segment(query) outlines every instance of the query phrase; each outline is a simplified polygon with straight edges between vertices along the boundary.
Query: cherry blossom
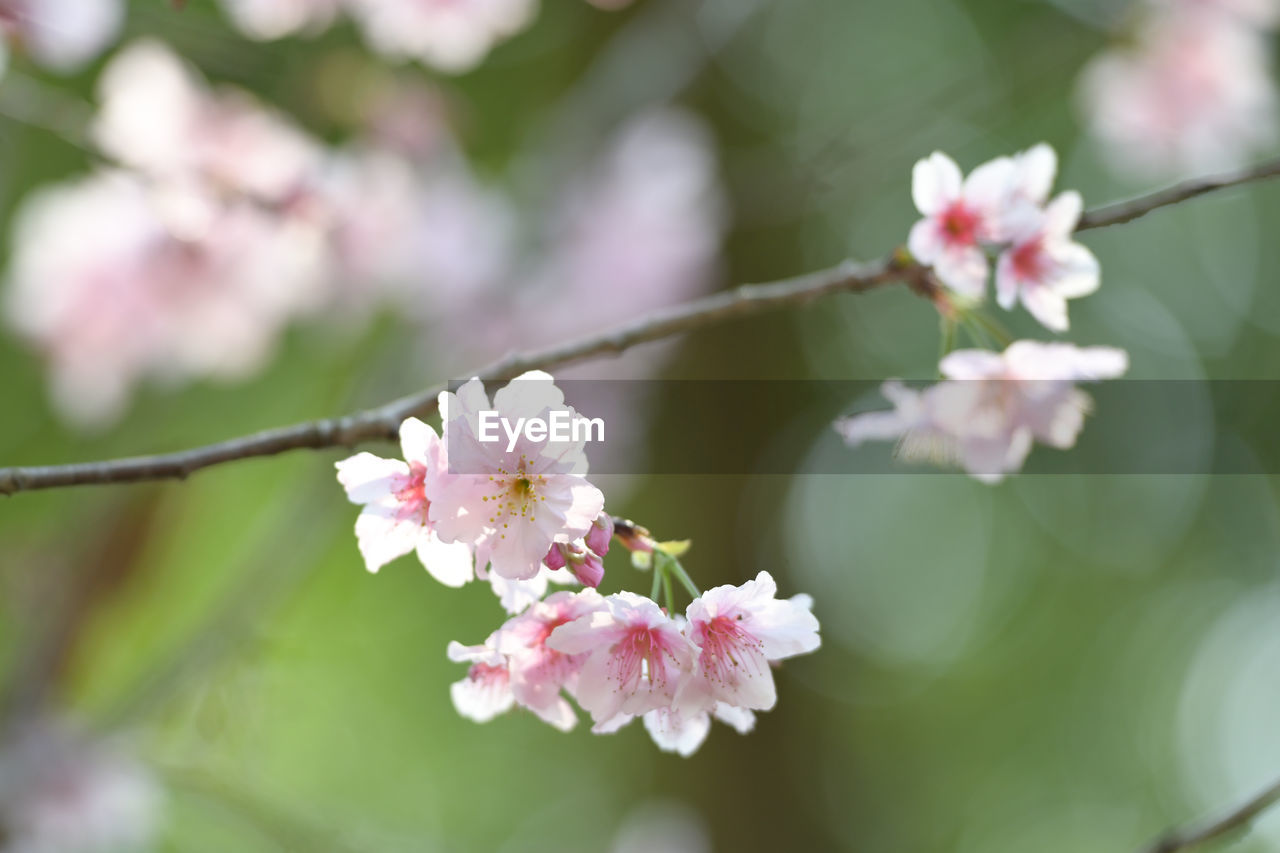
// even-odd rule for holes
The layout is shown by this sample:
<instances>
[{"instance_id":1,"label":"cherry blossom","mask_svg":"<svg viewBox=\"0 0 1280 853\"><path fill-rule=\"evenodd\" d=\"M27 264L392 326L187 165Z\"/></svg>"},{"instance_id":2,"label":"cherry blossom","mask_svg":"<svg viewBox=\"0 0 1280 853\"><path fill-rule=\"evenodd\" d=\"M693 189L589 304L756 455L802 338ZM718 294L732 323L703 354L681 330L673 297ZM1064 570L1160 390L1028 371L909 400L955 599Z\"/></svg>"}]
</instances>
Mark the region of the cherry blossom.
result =
<instances>
[{"instance_id":1,"label":"cherry blossom","mask_svg":"<svg viewBox=\"0 0 1280 853\"><path fill-rule=\"evenodd\" d=\"M39 64L60 72L76 71L101 53L117 35L124 20L124 0L0 0L0 37L28 54Z\"/></svg>"},{"instance_id":2,"label":"cherry blossom","mask_svg":"<svg viewBox=\"0 0 1280 853\"><path fill-rule=\"evenodd\" d=\"M606 608L556 628L546 642L550 648L572 655L587 654L579 675L576 694L579 704L590 713L596 724L608 723L621 715L636 716L657 708L670 707L680 685L692 670L696 649L680 630L680 626L648 598L628 592L621 592L605 598Z\"/></svg>"},{"instance_id":3,"label":"cherry blossom","mask_svg":"<svg viewBox=\"0 0 1280 853\"><path fill-rule=\"evenodd\" d=\"M811 602L805 597L789 600L776 600L777 585L768 572L761 571L755 579L738 586L721 586L708 590L692 602L686 612L688 638L699 648L696 677L687 681L675 703L683 708L705 710L717 702L749 710L770 710L776 702L776 691L769 663L816 650L820 644L817 621L811 611Z\"/></svg>"},{"instance_id":4,"label":"cherry blossom","mask_svg":"<svg viewBox=\"0 0 1280 853\"><path fill-rule=\"evenodd\" d=\"M372 49L388 57L417 59L442 71L457 73L468 71L480 63L496 44L521 31L532 22L538 6L536 0L349 0L352 14L361 26L366 40Z\"/></svg>"},{"instance_id":5,"label":"cherry blossom","mask_svg":"<svg viewBox=\"0 0 1280 853\"><path fill-rule=\"evenodd\" d=\"M915 164L912 179L912 195L916 207L925 218L917 222L910 231L908 247L918 261L932 267L943 284L963 297L978 299L984 295L990 266L982 244L1000 241L1012 190L1020 172L1011 158L999 158L977 167L966 179L952 159L939 151Z\"/></svg>"},{"instance_id":6,"label":"cherry blossom","mask_svg":"<svg viewBox=\"0 0 1280 853\"><path fill-rule=\"evenodd\" d=\"M150 771L118 749L91 742L59 725L42 721L24 723L12 731L0 751L0 824L4 829L4 849L13 853L40 853L44 851L81 851L85 853L150 849L159 827L164 795Z\"/></svg>"},{"instance_id":7,"label":"cherry blossom","mask_svg":"<svg viewBox=\"0 0 1280 853\"><path fill-rule=\"evenodd\" d=\"M476 646L464 646L456 641L449 644L447 652L450 661L470 664L467 675L451 686L450 693L455 708L461 716L481 723L486 722L510 710L515 704L507 658L496 650L495 637L491 636L485 644Z\"/></svg>"},{"instance_id":8,"label":"cherry blossom","mask_svg":"<svg viewBox=\"0 0 1280 853\"><path fill-rule=\"evenodd\" d=\"M1103 150L1117 170L1147 175L1198 172L1237 165L1275 140L1276 98L1268 43L1261 34L1229 15L1211 8L1214 4L1205 2L1155 15L1144 23L1134 46L1112 49L1094 59L1082 74L1080 90L1082 107Z\"/></svg>"},{"instance_id":9,"label":"cherry blossom","mask_svg":"<svg viewBox=\"0 0 1280 853\"><path fill-rule=\"evenodd\" d=\"M451 472L429 484L428 496L432 503L431 518L445 541L460 541L475 546L477 567L490 564L496 574L515 580L537 575L553 542L569 543L586 535L603 508L604 495L584 478L588 466L583 449L585 440L562 442L534 442L522 431L515 442L480 440L479 411L491 410L513 423L522 418L547 418L551 410L572 412L548 373L533 371L523 374L494 395L492 407L478 378L463 384L456 393L443 392L439 399Z\"/></svg>"},{"instance_id":10,"label":"cherry blossom","mask_svg":"<svg viewBox=\"0 0 1280 853\"><path fill-rule=\"evenodd\" d=\"M654 709L643 715L644 726L655 744L663 751L676 753L684 757L690 756L700 747L710 732L712 719L728 724L740 734L746 734L754 729L755 717L751 711L718 702L713 705L711 710L690 712L679 710L675 707Z\"/></svg>"},{"instance_id":11,"label":"cherry blossom","mask_svg":"<svg viewBox=\"0 0 1280 853\"><path fill-rule=\"evenodd\" d=\"M144 40L130 44L108 64L99 82L100 109L93 128L95 140L107 155L154 178L183 184L193 182L212 194L239 193L273 205L288 205L314 177L321 164L321 149L286 119L255 102L249 95L237 90L209 93L196 73L160 42Z\"/></svg>"},{"instance_id":12,"label":"cherry blossom","mask_svg":"<svg viewBox=\"0 0 1280 853\"><path fill-rule=\"evenodd\" d=\"M1073 447L1091 399L1073 383L1116 378L1128 370L1128 357L1124 351L1108 347L1077 347L1071 344L1018 341L1001 353L978 350L960 350L945 356L939 367L947 380L917 392L894 382L886 383L882 393L895 404L894 410L856 415L836 422L836 428L851 447L869 440L901 439L900 451L907 459L922 459L959 466L976 479L993 484L1022 466L1035 441L1060 449Z\"/></svg>"},{"instance_id":13,"label":"cherry blossom","mask_svg":"<svg viewBox=\"0 0 1280 853\"><path fill-rule=\"evenodd\" d=\"M223 5L237 27L250 38L261 40L272 40L297 33L316 33L329 26L342 4L342 0L222 0Z\"/></svg>"},{"instance_id":14,"label":"cherry blossom","mask_svg":"<svg viewBox=\"0 0 1280 853\"><path fill-rule=\"evenodd\" d=\"M1069 327L1066 300L1084 296L1096 291L1100 283L1100 268L1096 257L1085 247L1072 239L1082 210L1082 200L1078 193L1070 191L1061 194L1042 210L1033 209L1025 213L1010 235L1011 246L1001 254L997 262L996 285L998 303L1009 310L1019 299L1031 314L1047 328L1061 333Z\"/></svg>"},{"instance_id":15,"label":"cherry blossom","mask_svg":"<svg viewBox=\"0 0 1280 853\"><path fill-rule=\"evenodd\" d=\"M571 705L562 697L562 691L574 694L580 669L586 658L585 654L569 655L549 646L546 641L557 628L605 608L605 600L591 588L575 593L564 591L554 593L506 622L497 634L496 648L508 658L513 693L517 702L557 728L568 730L577 723Z\"/></svg>"},{"instance_id":16,"label":"cherry blossom","mask_svg":"<svg viewBox=\"0 0 1280 853\"><path fill-rule=\"evenodd\" d=\"M413 551L430 574L446 586L460 587L474 577L472 550L467 544L442 542L429 518L430 503L426 495L428 479L434 479L447 465L443 445L432 428L416 418L408 418L401 424L400 437L404 461L380 458L364 451L337 463L338 478L351 501L364 507L356 523L357 540L368 571L374 572L393 559Z\"/></svg>"},{"instance_id":17,"label":"cherry blossom","mask_svg":"<svg viewBox=\"0 0 1280 853\"><path fill-rule=\"evenodd\" d=\"M61 410L78 423L100 424L119 416L135 381L148 376L170 383L198 376L239 378L258 368L270 354L282 326L292 316L315 307L314 285L322 255L317 235L245 203L205 205L197 195L190 205L175 204L180 195L165 195L131 175L113 171L98 173L80 181L41 189L24 200L15 220L5 309L14 328L40 348L49 366L53 398Z\"/></svg>"}]
</instances>

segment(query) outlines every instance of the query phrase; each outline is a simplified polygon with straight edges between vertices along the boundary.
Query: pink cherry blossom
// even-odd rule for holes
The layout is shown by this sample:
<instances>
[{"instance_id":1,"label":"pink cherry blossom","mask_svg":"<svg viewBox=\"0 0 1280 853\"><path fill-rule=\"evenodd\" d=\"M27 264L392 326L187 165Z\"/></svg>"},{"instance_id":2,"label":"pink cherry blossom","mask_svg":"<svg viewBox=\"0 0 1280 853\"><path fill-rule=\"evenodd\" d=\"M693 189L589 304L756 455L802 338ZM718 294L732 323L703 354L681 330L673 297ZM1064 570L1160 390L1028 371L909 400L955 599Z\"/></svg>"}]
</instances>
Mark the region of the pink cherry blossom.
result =
<instances>
[{"instance_id":1,"label":"pink cherry blossom","mask_svg":"<svg viewBox=\"0 0 1280 853\"><path fill-rule=\"evenodd\" d=\"M118 748L89 741L60 724L42 720L12 725L0 750L0 824L4 829L4 850L10 853L52 853L64 851L114 851L151 849L161 822L164 794L152 772Z\"/></svg>"},{"instance_id":2,"label":"pink cherry blossom","mask_svg":"<svg viewBox=\"0 0 1280 853\"><path fill-rule=\"evenodd\" d=\"M441 71L459 73L467 71L479 64L496 44L519 32L531 23L537 9L537 0L349 0L352 14L362 28L366 41L373 50L388 57L417 59Z\"/></svg>"},{"instance_id":3,"label":"pink cherry blossom","mask_svg":"<svg viewBox=\"0 0 1280 853\"><path fill-rule=\"evenodd\" d=\"M990 267L982 245L1002 239L1003 221L1019 171L1011 157L998 158L980 166L965 179L955 161L940 151L914 164L912 180L912 194L915 205L924 218L914 225L909 236L908 247L917 260L932 267L943 284L962 296L976 300L984 295Z\"/></svg>"},{"instance_id":4,"label":"pink cherry blossom","mask_svg":"<svg viewBox=\"0 0 1280 853\"><path fill-rule=\"evenodd\" d=\"M680 685L691 672L696 650L680 630L680 626L649 599L629 592L622 592L605 598L606 608L556 628L546 642L549 647L570 655L587 654L578 677L576 698L597 724L606 723L622 715L636 716L657 708L670 707Z\"/></svg>"},{"instance_id":5,"label":"pink cherry blossom","mask_svg":"<svg viewBox=\"0 0 1280 853\"><path fill-rule=\"evenodd\" d=\"M55 71L68 72L77 70L101 53L117 35L124 19L124 0L0 0L0 37L30 54L34 61Z\"/></svg>"},{"instance_id":6,"label":"pink cherry blossom","mask_svg":"<svg viewBox=\"0 0 1280 853\"><path fill-rule=\"evenodd\" d=\"M908 459L920 459L959 466L976 479L993 483L1021 468L1035 441L1060 449L1073 447L1090 405L1089 397L1074 386L1076 381L1094 381L1118 377L1128 369L1126 352L1108 347L1079 348L1071 344L1018 341L1001 354L980 350L959 350L948 355L939 366L947 380L917 392L892 381L882 391L895 405L894 411L859 414L836 422L835 427L851 447L869 440L900 439L899 452Z\"/></svg>"},{"instance_id":7,"label":"pink cherry blossom","mask_svg":"<svg viewBox=\"0 0 1280 853\"><path fill-rule=\"evenodd\" d=\"M1081 105L1103 150L1118 171L1152 176L1201 172L1237 165L1274 142L1277 111L1269 45L1260 33L1205 3L1199 8L1182 8L1155 15L1144 24L1134 46L1112 49L1094 59L1081 75Z\"/></svg>"},{"instance_id":8,"label":"pink cherry blossom","mask_svg":"<svg viewBox=\"0 0 1280 853\"><path fill-rule=\"evenodd\" d=\"M708 590L692 602L686 612L688 637L698 648L697 675L687 683L675 703L687 709L705 710L717 702L745 709L770 710L776 702L776 692L770 662L814 651L820 644L817 621L811 612L807 600L776 600L777 585L769 572L761 571L755 579L738 586L725 585Z\"/></svg>"},{"instance_id":9,"label":"pink cherry blossom","mask_svg":"<svg viewBox=\"0 0 1280 853\"><path fill-rule=\"evenodd\" d=\"M755 726L755 715L749 710L719 702L714 703L710 711L682 711L676 707L655 709L643 715L644 725L654 743L663 751L677 753L684 757L692 755L703 743L710 731L712 718L729 725L741 734L748 734Z\"/></svg>"},{"instance_id":10,"label":"pink cherry blossom","mask_svg":"<svg viewBox=\"0 0 1280 853\"><path fill-rule=\"evenodd\" d=\"M489 563L496 574L516 580L536 576L553 542L569 543L585 535L603 508L604 495L584 478L587 467L583 440L566 442L534 442L523 431L516 442L480 440L479 412L490 409L513 424L521 418L548 418L551 411L566 411L575 416L549 375L536 370L522 375L496 393L491 407L481 382L475 378L461 386L456 393L441 393L440 405L451 472L428 485L432 519L444 539L474 545L478 567Z\"/></svg>"},{"instance_id":11,"label":"pink cherry blossom","mask_svg":"<svg viewBox=\"0 0 1280 853\"><path fill-rule=\"evenodd\" d=\"M442 542L429 518L430 503L426 496L428 479L434 479L447 465L443 445L432 428L416 418L408 418L401 424L400 435L404 461L380 458L364 451L337 463L338 478L352 502L364 507L356 523L357 540L368 571L374 572L393 559L413 551L430 574L446 586L460 587L474 577L472 550L467 544Z\"/></svg>"},{"instance_id":12,"label":"pink cherry blossom","mask_svg":"<svg viewBox=\"0 0 1280 853\"><path fill-rule=\"evenodd\" d=\"M248 204L207 204L199 195L166 194L126 173L102 172L76 182L42 189L26 198L15 219L9 283L5 306L12 326L42 350L49 367L53 397L61 410L79 423L100 424L119 416L133 383L148 376L171 383L199 376L239 378L258 368L269 356L282 326L294 315L313 308L322 247L315 234Z\"/></svg>"},{"instance_id":13,"label":"pink cherry blossom","mask_svg":"<svg viewBox=\"0 0 1280 853\"><path fill-rule=\"evenodd\" d=\"M241 194L272 205L288 205L314 179L322 158L320 148L283 116L268 110L242 91L230 89L215 93L209 92L198 75L162 43L143 39L131 44L111 60L99 81L100 109L93 128L95 140L106 154L154 179L184 183L195 182L212 194Z\"/></svg>"},{"instance_id":14,"label":"pink cherry blossom","mask_svg":"<svg viewBox=\"0 0 1280 853\"><path fill-rule=\"evenodd\" d=\"M236 27L248 37L259 40L272 40L298 33L314 34L329 26L342 4L342 0L221 0Z\"/></svg>"},{"instance_id":15,"label":"pink cherry blossom","mask_svg":"<svg viewBox=\"0 0 1280 853\"><path fill-rule=\"evenodd\" d=\"M605 600L591 588L575 593L564 591L554 593L508 621L497 633L496 648L508 658L513 692L517 702L557 728L567 730L576 724L576 717L561 691L574 694L580 669L586 658L585 654L570 655L548 646L546 641L557 628L605 608Z\"/></svg>"},{"instance_id":16,"label":"pink cherry blossom","mask_svg":"<svg viewBox=\"0 0 1280 853\"><path fill-rule=\"evenodd\" d=\"M1066 331L1069 325L1066 300L1087 295L1098 289L1100 282L1100 267L1096 258L1087 248L1072 239L1082 210L1082 201L1078 193L1069 191L1061 194L1042 210L1034 209L1028 212L1010 235L1012 245L1001 254L997 263L996 283L998 303L1009 310L1019 298L1029 312L1047 328L1059 332Z\"/></svg>"},{"instance_id":17,"label":"pink cherry blossom","mask_svg":"<svg viewBox=\"0 0 1280 853\"><path fill-rule=\"evenodd\" d=\"M515 704L507 658L495 649L495 637L490 637L486 644L475 646L464 646L456 641L449 644L447 652L450 661L470 664L467 676L451 685L450 694L455 708L460 715L476 722L486 722L510 710Z\"/></svg>"}]
</instances>

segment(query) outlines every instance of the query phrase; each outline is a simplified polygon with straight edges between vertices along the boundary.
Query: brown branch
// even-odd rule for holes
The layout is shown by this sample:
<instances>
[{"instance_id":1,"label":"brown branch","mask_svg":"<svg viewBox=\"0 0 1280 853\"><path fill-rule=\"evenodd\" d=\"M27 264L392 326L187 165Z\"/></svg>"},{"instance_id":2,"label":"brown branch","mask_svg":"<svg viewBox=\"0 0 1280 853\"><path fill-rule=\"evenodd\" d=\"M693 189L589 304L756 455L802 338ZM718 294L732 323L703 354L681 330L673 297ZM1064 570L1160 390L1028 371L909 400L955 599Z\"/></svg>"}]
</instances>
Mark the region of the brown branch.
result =
<instances>
[{"instance_id":1,"label":"brown branch","mask_svg":"<svg viewBox=\"0 0 1280 853\"><path fill-rule=\"evenodd\" d=\"M1086 212L1081 218L1076 230L1088 230L1126 223L1141 217L1157 209L1176 204L1213 192L1271 178L1280 175L1280 157L1251 167L1228 173L1188 180L1153 193Z\"/></svg>"},{"instance_id":2,"label":"brown branch","mask_svg":"<svg viewBox=\"0 0 1280 853\"><path fill-rule=\"evenodd\" d=\"M551 347L509 356L473 374L487 381L507 379L531 369L550 369L608 354L619 354L634 346L784 307L801 305L837 293L860 293L893 283L904 283L921 296L937 299L940 291L931 274L900 250L885 259L869 263L844 262L834 267L771 283L742 286L670 308L608 330ZM364 441L393 439L403 419L433 412L441 385L350 415L300 423L177 452L98 462L0 469L0 495L68 486L113 484L183 478L199 470L235 460L268 456L291 450L352 446ZM1078 231L1129 222L1149 212L1211 192L1280 175L1280 158L1237 173L1188 181L1154 193L1084 213Z\"/></svg>"},{"instance_id":3,"label":"brown branch","mask_svg":"<svg viewBox=\"0 0 1280 853\"><path fill-rule=\"evenodd\" d=\"M1237 830L1246 828L1262 813L1280 801L1280 779L1246 802L1214 821L1203 826L1167 834L1141 849L1140 853L1178 853L1224 837Z\"/></svg>"}]
</instances>

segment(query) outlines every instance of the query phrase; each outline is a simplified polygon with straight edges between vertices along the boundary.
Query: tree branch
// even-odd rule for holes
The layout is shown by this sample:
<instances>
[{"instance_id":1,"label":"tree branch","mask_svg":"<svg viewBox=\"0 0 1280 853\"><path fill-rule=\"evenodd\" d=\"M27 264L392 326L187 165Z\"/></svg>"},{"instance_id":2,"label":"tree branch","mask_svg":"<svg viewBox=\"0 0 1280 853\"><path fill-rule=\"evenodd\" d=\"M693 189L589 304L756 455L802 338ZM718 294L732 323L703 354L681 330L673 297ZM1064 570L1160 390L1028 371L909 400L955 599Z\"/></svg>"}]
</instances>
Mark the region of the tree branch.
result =
<instances>
[{"instance_id":1,"label":"tree branch","mask_svg":"<svg viewBox=\"0 0 1280 853\"><path fill-rule=\"evenodd\" d=\"M1229 813L1203 826L1167 834L1141 849L1140 853L1175 853L1193 848L1228 835L1234 831L1248 827L1259 815L1280 801L1280 779L1267 788Z\"/></svg>"},{"instance_id":2,"label":"tree branch","mask_svg":"<svg viewBox=\"0 0 1280 853\"><path fill-rule=\"evenodd\" d=\"M473 374L486 381L506 380L527 370L555 368L607 354L620 354L634 346L784 307L800 305L838 293L860 293L893 283L904 283L921 296L937 299L940 289L929 270L915 263L902 249L881 260L869 263L844 262L831 268L767 284L746 285L663 310L607 331L527 353L511 355ZM77 485L102 485L184 478L201 469L236 460L275 455L289 450L349 447L365 441L394 439L404 418L431 413L442 384L377 407L348 415L276 428L183 451L98 462L0 469L0 495ZM1280 175L1279 158L1239 172L1188 181L1144 196L1084 213L1077 230L1100 228L1132 221L1154 210L1194 198L1207 193Z\"/></svg>"},{"instance_id":3,"label":"tree branch","mask_svg":"<svg viewBox=\"0 0 1280 853\"><path fill-rule=\"evenodd\" d=\"M1084 213L1077 227L1077 231L1100 228L1130 222L1160 208L1180 203L1216 191L1268 179L1280 175L1280 157L1251 167L1219 175L1192 179L1153 193L1110 205Z\"/></svg>"}]
</instances>

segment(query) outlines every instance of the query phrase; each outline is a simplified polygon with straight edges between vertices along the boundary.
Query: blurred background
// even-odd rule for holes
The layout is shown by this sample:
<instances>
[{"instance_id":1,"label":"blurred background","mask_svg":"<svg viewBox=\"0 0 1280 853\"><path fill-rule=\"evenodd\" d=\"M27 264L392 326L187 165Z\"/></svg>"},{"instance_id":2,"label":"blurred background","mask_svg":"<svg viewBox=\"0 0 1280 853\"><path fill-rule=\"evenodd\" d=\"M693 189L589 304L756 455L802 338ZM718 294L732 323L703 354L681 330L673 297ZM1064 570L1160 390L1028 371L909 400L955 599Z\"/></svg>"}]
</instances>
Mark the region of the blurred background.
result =
<instances>
[{"instance_id":1,"label":"blurred background","mask_svg":"<svg viewBox=\"0 0 1280 853\"><path fill-rule=\"evenodd\" d=\"M1238 800L1280 775L1280 522L1274 477L1024 475L993 488L952 473L836 477L829 425L799 397L785 428L773 417L739 422L734 446L752 448L767 471L779 455L802 460L792 475L599 477L610 508L666 537L695 540L685 563L703 589L772 571L783 595L812 594L825 645L778 670L780 704L746 737L720 726L690 760L660 753L638 725L611 736L557 732L524 712L476 726L452 709L447 643L479 643L504 617L487 587L442 588L410 557L367 575L351 532L356 514L332 476L336 450L221 465L180 483L36 492L0 500L0 838L5 850L626 851L814 850L1044 852L1130 850L1167 828ZM897 0L634 0L421 4L387 0L0 0L8 66L0 81L1 465L57 463L176 449L382 402L475 369L511 349L550 344L719 289L887 253L916 219L909 192L912 162L941 148L966 168L1047 140L1060 154L1059 188L1079 188L1089 206L1275 153L1274 7L1266 0ZM1136 379L1268 379L1280 373L1279 186L1262 184L1218 194L1082 237L1102 262L1102 290L1072 305L1072 342L1128 349ZM779 379L931 378L939 346L936 310L900 287L722 326L565 373L590 378ZM659 393L619 399L610 417L629 426L636 458L724 440ZM1251 454L1193 397L1179 416L1200 422L1207 443ZM648 580L613 553L602 590L645 589ZM1280 849L1280 812L1237 849ZM999 315L1020 336L1048 338L1023 312Z\"/></svg>"}]
</instances>

